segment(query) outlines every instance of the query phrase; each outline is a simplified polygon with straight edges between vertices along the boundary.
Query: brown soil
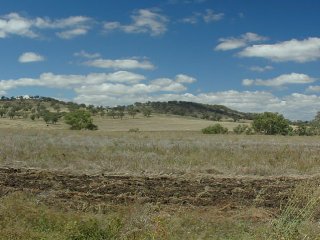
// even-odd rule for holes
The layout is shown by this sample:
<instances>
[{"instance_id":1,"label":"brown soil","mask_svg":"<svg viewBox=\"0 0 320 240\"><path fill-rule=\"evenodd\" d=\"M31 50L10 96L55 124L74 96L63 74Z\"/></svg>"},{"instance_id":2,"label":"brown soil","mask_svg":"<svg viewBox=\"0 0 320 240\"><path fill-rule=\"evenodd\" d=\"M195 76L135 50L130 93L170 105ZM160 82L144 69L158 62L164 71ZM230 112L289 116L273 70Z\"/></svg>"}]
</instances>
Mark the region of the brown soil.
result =
<instances>
[{"instance_id":1,"label":"brown soil","mask_svg":"<svg viewBox=\"0 0 320 240\"><path fill-rule=\"evenodd\" d=\"M165 204L174 204L196 206L233 206L240 207L251 206L273 208L278 208L288 197L293 188L298 184L312 178L296 177L268 177L264 178L242 177L204 176L194 178L182 176L147 176L75 175L70 174L63 172L45 170L2 168L0 171L0 197L16 191L21 191L34 194L45 202L50 203L61 202L71 207L76 205L123 204L129 204L137 202L143 203L147 202Z\"/></svg>"}]
</instances>

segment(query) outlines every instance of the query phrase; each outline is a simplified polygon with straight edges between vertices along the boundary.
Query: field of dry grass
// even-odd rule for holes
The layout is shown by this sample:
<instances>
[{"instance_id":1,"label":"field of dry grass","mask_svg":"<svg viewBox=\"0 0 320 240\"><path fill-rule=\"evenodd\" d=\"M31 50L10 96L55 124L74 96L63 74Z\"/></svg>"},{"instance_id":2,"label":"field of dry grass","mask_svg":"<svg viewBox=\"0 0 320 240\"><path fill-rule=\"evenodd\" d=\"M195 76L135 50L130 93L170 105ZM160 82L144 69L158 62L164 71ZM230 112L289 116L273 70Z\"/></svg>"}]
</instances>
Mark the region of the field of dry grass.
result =
<instances>
[{"instance_id":1,"label":"field of dry grass","mask_svg":"<svg viewBox=\"0 0 320 240\"><path fill-rule=\"evenodd\" d=\"M320 168L320 137L310 137L289 136L205 135L199 132L178 131L140 132L126 132L51 130L21 129L0 129L1 152L0 157L0 166L43 168L87 173L160 174L212 174L273 176L277 175L314 174L318 173Z\"/></svg>"},{"instance_id":2,"label":"field of dry grass","mask_svg":"<svg viewBox=\"0 0 320 240\"><path fill-rule=\"evenodd\" d=\"M134 119L126 115L122 120L118 119L114 119L110 117L103 117L97 116L93 117L94 123L99 126L99 131L127 131L130 129L135 129L137 128L141 131L200 131L201 129L206 127L217 122L205 120L194 118L188 117L190 118L168 115L163 115L160 114L151 116L150 118L143 117L142 115L137 115ZM54 130L67 129L70 127L62 121L64 120L59 121L57 124L50 124L48 125L41 119L33 121L29 119L17 119L12 120L8 118L0 118L0 129L6 128L15 129L43 129ZM231 132L234 127L240 123L228 122L221 122L221 124L228 128Z\"/></svg>"},{"instance_id":3,"label":"field of dry grass","mask_svg":"<svg viewBox=\"0 0 320 240\"><path fill-rule=\"evenodd\" d=\"M309 185L301 187L298 197L294 196L292 201L286 200L281 208L274 208L224 203L225 197L244 196L246 187L253 189L250 194L263 195L267 185L272 187L272 182L263 184L255 190L255 183L236 181L243 178L263 179L287 176L298 179L318 174L320 169L320 137L237 135L203 135L200 130L214 122L176 117L157 116L149 118L125 119L95 118L95 122L99 127L99 131L72 131L63 123L48 126L42 121L0 119L0 168L34 168L48 172L58 171L56 176L48 176L48 183L32 172L19 182L17 176L3 175L0 180L0 239L200 239L304 239L319 239L320 230L317 223L320 213L314 206L318 206L318 194L314 198ZM92 176L100 176L104 185L106 181L103 176L109 175L152 178L180 180L168 185L179 188L179 183L186 185L188 180L197 182L203 179L228 179L231 188L221 193L221 204L217 205L201 206L176 203L164 204L156 201L121 203L107 201L102 204L103 196L97 195L99 204L94 204L89 198L94 192L82 188L82 179L76 187L64 179L64 175L71 177L76 181L72 174L86 174L83 181L92 189L105 189L92 182ZM202 181L201 196L196 192L197 197L203 197L213 202L217 196ZM143 180L136 185L144 189L141 194L153 190L151 186L142 186L148 182ZM137 194L138 189L134 183L128 191ZM230 129L239 123L222 123ZM119 178L119 183L109 186L120 186L125 182ZM212 182L213 186L220 188L221 182ZM132 128L139 128L140 132L128 132ZM74 200L78 207L68 207ZM182 193L176 192L172 197L179 197ZM64 203L51 199L65 199ZM87 208L92 203L94 208ZM78 187L79 191L71 190ZM59 191L65 188L65 193Z\"/></svg>"}]
</instances>

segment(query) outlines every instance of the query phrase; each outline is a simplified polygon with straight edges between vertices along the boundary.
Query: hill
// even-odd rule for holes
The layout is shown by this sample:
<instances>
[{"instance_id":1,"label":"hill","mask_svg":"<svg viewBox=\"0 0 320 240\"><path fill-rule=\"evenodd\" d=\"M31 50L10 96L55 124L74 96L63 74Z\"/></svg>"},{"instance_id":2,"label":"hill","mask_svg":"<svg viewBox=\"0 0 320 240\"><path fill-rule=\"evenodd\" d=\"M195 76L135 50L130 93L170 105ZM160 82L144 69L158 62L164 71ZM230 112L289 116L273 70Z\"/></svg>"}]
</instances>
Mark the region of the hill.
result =
<instances>
[{"instance_id":1,"label":"hill","mask_svg":"<svg viewBox=\"0 0 320 240\"><path fill-rule=\"evenodd\" d=\"M204 119L218 121L222 119L226 119L230 118L236 121L240 119L246 119L250 120L254 118L254 114L250 113L245 113L234 110L222 105L213 105L182 101L169 101L167 102L155 102L139 103L135 103L135 106L139 109L150 108L152 112L163 114L169 114L183 116L189 116Z\"/></svg>"},{"instance_id":2,"label":"hill","mask_svg":"<svg viewBox=\"0 0 320 240\"><path fill-rule=\"evenodd\" d=\"M133 116L138 113L142 113L146 115L153 113L162 114L178 115L217 121L224 119L232 119L236 121L240 119L245 119L250 120L254 117L254 113L245 113L234 110L231 109L222 105L211 105L192 102L178 101L158 102L136 103L132 105L125 106L109 107L80 104L72 102L66 102L48 97L32 96L30 97L10 97L12 98L2 97L0 101L0 112L1 116L10 116L14 112L16 117L26 117L26 115L40 113L44 111L55 112L68 112L77 109L86 109L94 115L100 115L102 116L106 114L114 118L121 117L126 113Z\"/></svg>"}]
</instances>

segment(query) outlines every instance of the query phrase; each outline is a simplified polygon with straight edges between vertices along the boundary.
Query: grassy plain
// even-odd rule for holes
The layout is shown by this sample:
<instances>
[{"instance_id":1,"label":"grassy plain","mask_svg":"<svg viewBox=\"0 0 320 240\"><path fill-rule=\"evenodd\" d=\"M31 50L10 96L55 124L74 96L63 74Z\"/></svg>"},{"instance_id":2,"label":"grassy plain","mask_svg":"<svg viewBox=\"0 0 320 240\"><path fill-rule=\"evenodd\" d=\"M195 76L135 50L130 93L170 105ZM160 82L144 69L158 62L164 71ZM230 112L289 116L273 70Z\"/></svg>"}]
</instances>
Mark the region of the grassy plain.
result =
<instances>
[{"instance_id":1,"label":"grassy plain","mask_svg":"<svg viewBox=\"0 0 320 240\"><path fill-rule=\"evenodd\" d=\"M72 131L63 123L48 126L42 121L0 119L0 167L31 168L55 170L77 174L104 174L158 176L165 175L195 178L202 176L255 176L259 177L288 175L295 176L306 176L318 174L320 169L320 137L237 135L204 135L199 130L215 122L169 116L155 116L150 118L139 117L135 119L127 118L123 120L97 117L93 120L99 127L99 131ZM258 207L228 206L209 206L205 207L150 204L111 204L103 210L81 210L67 209L59 203L44 204L41 197L19 192L10 194L0 191L0 239L320 239L320 229L315 220L319 218L318 210L313 207L320 197L305 190L313 188L305 185L298 194L294 195L290 204L278 210ZM226 122L221 124L231 129L239 123ZM135 128L139 128L140 132L128 132Z\"/></svg>"}]
</instances>

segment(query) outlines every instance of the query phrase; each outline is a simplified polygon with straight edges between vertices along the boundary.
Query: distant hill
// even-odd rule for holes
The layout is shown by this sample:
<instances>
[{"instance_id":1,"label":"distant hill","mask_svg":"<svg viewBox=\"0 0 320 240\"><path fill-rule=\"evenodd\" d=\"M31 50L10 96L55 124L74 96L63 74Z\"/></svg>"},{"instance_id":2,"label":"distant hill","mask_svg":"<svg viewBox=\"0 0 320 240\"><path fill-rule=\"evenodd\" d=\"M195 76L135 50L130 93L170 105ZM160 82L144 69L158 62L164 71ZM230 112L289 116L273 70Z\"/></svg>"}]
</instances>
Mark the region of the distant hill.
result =
<instances>
[{"instance_id":1,"label":"distant hill","mask_svg":"<svg viewBox=\"0 0 320 240\"><path fill-rule=\"evenodd\" d=\"M222 119L232 119L235 121L242 119L253 119L254 115L253 113L247 113L236 111L222 105L213 105L182 101L154 102L140 103L138 102L134 104L126 106L109 107L88 105L71 102L66 102L54 99L55 98L36 96L22 96L18 97L13 97L9 98L5 97L1 97L0 102L0 110L5 115L13 111L19 115L17 116L27 113L40 113L44 111L57 112L72 111L78 109L87 109L94 115L98 114L103 115L107 114L114 117L117 112L129 113L133 111L143 113L147 109L150 113L166 114L184 116L218 121Z\"/></svg>"},{"instance_id":2,"label":"distant hill","mask_svg":"<svg viewBox=\"0 0 320 240\"><path fill-rule=\"evenodd\" d=\"M167 102L157 102L137 103L136 102L134 106L139 109L150 108L152 112L156 113L165 114L169 114L183 116L188 116L205 119L212 120L219 120L223 118L230 118L235 121L241 119L253 119L254 115L253 113L246 113L233 110L225 106L221 105L213 105L182 101L169 101Z\"/></svg>"}]
</instances>

